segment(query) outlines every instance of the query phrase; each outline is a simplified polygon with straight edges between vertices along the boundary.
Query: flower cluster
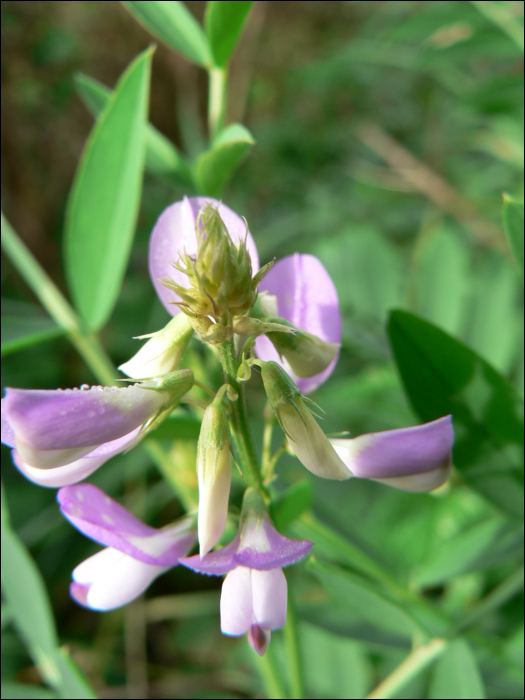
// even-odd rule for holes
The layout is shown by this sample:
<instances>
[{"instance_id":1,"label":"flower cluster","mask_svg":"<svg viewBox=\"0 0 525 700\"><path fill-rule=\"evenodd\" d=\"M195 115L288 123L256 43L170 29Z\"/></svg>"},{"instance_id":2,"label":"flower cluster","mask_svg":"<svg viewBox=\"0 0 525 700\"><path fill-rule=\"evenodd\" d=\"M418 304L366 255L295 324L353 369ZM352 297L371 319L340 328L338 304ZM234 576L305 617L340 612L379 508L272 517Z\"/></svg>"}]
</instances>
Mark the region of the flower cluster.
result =
<instances>
[{"instance_id":1,"label":"flower cluster","mask_svg":"<svg viewBox=\"0 0 525 700\"><path fill-rule=\"evenodd\" d=\"M243 383L249 379L252 365L259 365L268 402L285 436L286 445L310 472L322 478L345 480L351 477L371 479L412 492L433 490L448 480L454 435L450 415L423 425L347 438L330 439L322 431L307 396L329 377L337 362L341 338L341 320L337 292L323 265L315 256L296 254L260 268L256 247L245 221L222 203L204 198L185 198L164 210L152 232L149 256L150 274L159 298L173 318L164 329L149 336L142 348L120 368L134 383L124 388L83 386L78 389L47 391L8 388L2 403L2 441L12 447L13 462L27 478L42 486L57 487L61 512L78 530L106 547L74 568L71 594L76 601L92 609L106 610L125 604L144 591L156 577L180 563L202 574L225 575L221 599L221 630L228 635L248 634L249 644L262 656L270 642L271 631L285 625L288 585L282 569L309 555L313 542L287 539L276 530L267 511L273 474L242 462L254 459L244 405ZM134 446L173 410L194 385L193 371L179 367L192 335L217 347L226 380L204 412L198 446L196 467L199 487L199 511L160 530L147 526L92 484L80 483L110 458ZM238 533L228 545L214 550L224 532L228 516L232 451L247 481ZM188 556L198 539L199 554Z\"/></svg>"}]
</instances>

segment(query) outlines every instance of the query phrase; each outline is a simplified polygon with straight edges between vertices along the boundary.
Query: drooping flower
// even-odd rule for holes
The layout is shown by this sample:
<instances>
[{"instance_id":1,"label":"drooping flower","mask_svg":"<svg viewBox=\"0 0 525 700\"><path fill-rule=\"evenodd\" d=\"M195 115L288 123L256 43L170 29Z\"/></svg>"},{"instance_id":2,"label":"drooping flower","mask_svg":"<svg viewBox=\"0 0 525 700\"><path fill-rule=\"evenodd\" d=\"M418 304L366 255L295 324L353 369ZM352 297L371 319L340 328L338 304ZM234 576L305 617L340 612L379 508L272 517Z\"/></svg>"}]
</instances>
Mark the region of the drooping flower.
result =
<instances>
[{"instance_id":1,"label":"drooping flower","mask_svg":"<svg viewBox=\"0 0 525 700\"><path fill-rule=\"evenodd\" d=\"M197 472L199 489L198 532L201 555L205 555L220 539L225 529L228 511L228 503L231 481L231 451L228 422L224 409L221 404L221 394L206 409L201 426L198 444L197 463Z\"/></svg>"},{"instance_id":2,"label":"drooping flower","mask_svg":"<svg viewBox=\"0 0 525 700\"><path fill-rule=\"evenodd\" d=\"M248 632L248 640L253 649L262 656L267 648L271 635L271 630L284 626L287 606L287 584L282 568L299 561L309 553L313 543L307 540L291 540L277 532L261 504L260 495L253 488L248 488L245 495L239 531L230 544L220 550L202 556L182 557L179 562L198 572L211 575L227 574L223 584L221 596L221 629L224 634L237 636Z\"/></svg>"},{"instance_id":3,"label":"drooping flower","mask_svg":"<svg viewBox=\"0 0 525 700\"><path fill-rule=\"evenodd\" d=\"M177 315L181 310L174 302L183 301L172 288L167 288L161 280L169 279L183 287L189 287L188 278L181 270L175 268L173 264L178 262L180 257L184 253L191 258L195 258L198 247L196 232L196 223L200 210L210 203L216 208L227 229L233 243L237 245L246 239L246 247L250 257L252 273L259 271L259 261L256 247L251 235L247 230L245 221L225 205L218 201L207 197L185 198L181 201L175 202L163 211L156 223L151 234L149 252L149 268L152 281L160 300L171 315Z\"/></svg>"},{"instance_id":4,"label":"drooping flower","mask_svg":"<svg viewBox=\"0 0 525 700\"><path fill-rule=\"evenodd\" d=\"M158 530L145 524L97 487L87 482L61 488L57 495L61 511L68 520L86 536L106 546L103 550L85 560L74 569L70 593L78 603L95 610L108 610L126 604L142 593L156 577L178 564L180 558L192 548L196 541L194 518L186 518L165 528Z\"/></svg>"},{"instance_id":5,"label":"drooping flower","mask_svg":"<svg viewBox=\"0 0 525 700\"><path fill-rule=\"evenodd\" d=\"M425 424L404 428L366 434L350 439L330 439L331 444L354 476L379 481L393 487L412 492L421 492L433 490L446 482L450 474L454 436L452 417L449 415Z\"/></svg>"},{"instance_id":6,"label":"drooping flower","mask_svg":"<svg viewBox=\"0 0 525 700\"><path fill-rule=\"evenodd\" d=\"M262 362L261 374L268 401L287 438L289 444L295 454L305 467L314 474L323 478L343 480L349 478L352 474L340 457L306 405L299 389L281 366L274 361Z\"/></svg>"},{"instance_id":7,"label":"drooping flower","mask_svg":"<svg viewBox=\"0 0 525 700\"><path fill-rule=\"evenodd\" d=\"M326 368L317 374L306 378L298 376L280 348L279 353L267 337L256 338L256 350L258 357L264 360L278 362L288 373L304 395L313 391L329 377L336 365L339 353L337 347L341 340L341 319L337 291L328 273L317 257L297 253L278 261L260 283L259 290L275 296L277 301L277 315L285 319L301 330L318 338L332 348L323 346L322 351L324 356L329 362ZM314 359L318 356L313 347L302 349L305 360L310 356ZM301 366L300 355L291 359L297 363L296 370ZM329 359L328 351L333 353L333 359Z\"/></svg>"},{"instance_id":8,"label":"drooping flower","mask_svg":"<svg viewBox=\"0 0 525 700\"><path fill-rule=\"evenodd\" d=\"M6 395L2 400L2 441L14 448L13 457L16 466L30 479L44 486L58 486L74 483L86 477L112 456L129 448L138 442L157 418L171 409L193 385L193 372L185 368L156 380L122 388L112 387L97 387L62 390L31 390L7 388Z\"/></svg>"}]
</instances>

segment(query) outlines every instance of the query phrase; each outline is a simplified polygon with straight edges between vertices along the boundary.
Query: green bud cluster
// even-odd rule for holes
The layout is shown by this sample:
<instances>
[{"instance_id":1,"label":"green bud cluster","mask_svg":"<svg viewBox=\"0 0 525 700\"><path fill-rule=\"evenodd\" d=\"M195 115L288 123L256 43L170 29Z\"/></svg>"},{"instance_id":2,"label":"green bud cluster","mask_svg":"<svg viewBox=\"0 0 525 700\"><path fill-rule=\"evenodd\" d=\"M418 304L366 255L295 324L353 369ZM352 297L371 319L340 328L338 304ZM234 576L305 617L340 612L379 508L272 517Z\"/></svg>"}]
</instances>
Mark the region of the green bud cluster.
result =
<instances>
[{"instance_id":1,"label":"green bud cluster","mask_svg":"<svg viewBox=\"0 0 525 700\"><path fill-rule=\"evenodd\" d=\"M178 304L183 312L189 316L196 332L207 342L221 343L233 336L232 318L249 313L257 298L257 286L274 262L267 264L252 277L251 259L244 239L236 246L233 242L227 229L216 208L209 203L199 214L196 222L197 252L195 259L184 252L175 267L186 275L190 286L185 287L170 280L165 280L164 284L175 291L182 301Z\"/></svg>"}]
</instances>

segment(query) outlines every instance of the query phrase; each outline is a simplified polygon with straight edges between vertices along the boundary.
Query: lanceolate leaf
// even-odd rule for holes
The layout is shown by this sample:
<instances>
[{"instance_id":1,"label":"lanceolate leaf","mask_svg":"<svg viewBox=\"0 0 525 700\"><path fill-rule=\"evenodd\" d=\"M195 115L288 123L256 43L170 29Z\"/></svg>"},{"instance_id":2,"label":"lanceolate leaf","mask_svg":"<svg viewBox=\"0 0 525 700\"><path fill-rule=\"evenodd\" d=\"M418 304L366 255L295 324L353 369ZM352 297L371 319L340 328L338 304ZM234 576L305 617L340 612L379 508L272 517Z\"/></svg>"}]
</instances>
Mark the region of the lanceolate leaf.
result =
<instances>
[{"instance_id":1,"label":"lanceolate leaf","mask_svg":"<svg viewBox=\"0 0 525 700\"><path fill-rule=\"evenodd\" d=\"M225 185L249 149L255 142L249 131L243 126L239 124L232 124L221 131L215 140L210 150L200 155L194 164L194 175L200 194L219 198Z\"/></svg>"},{"instance_id":2,"label":"lanceolate leaf","mask_svg":"<svg viewBox=\"0 0 525 700\"><path fill-rule=\"evenodd\" d=\"M140 201L144 160L144 140L143 135L147 112L150 69L152 49L148 49L137 57L124 73L91 132L69 197L66 219L65 244L66 272L73 299L78 310L91 329L98 329L106 322L118 297L129 255Z\"/></svg>"},{"instance_id":3,"label":"lanceolate leaf","mask_svg":"<svg viewBox=\"0 0 525 700\"><path fill-rule=\"evenodd\" d=\"M449 413L453 414L456 438L453 454L454 463L469 483L508 514L521 518L523 511L523 428L522 405L509 383L487 363L466 346L432 325L407 312L395 310L390 316L388 331L396 362L408 395L414 408L423 421L429 421Z\"/></svg>"},{"instance_id":4,"label":"lanceolate leaf","mask_svg":"<svg viewBox=\"0 0 525 700\"><path fill-rule=\"evenodd\" d=\"M516 201L505 194L505 199L503 213L503 219L505 228L510 245L522 276L524 272L524 204Z\"/></svg>"},{"instance_id":5,"label":"lanceolate leaf","mask_svg":"<svg viewBox=\"0 0 525 700\"><path fill-rule=\"evenodd\" d=\"M433 672L428 697L439 699L481 699L486 697L482 681L474 654L468 642L462 639L457 639L449 645L435 666Z\"/></svg>"},{"instance_id":6,"label":"lanceolate leaf","mask_svg":"<svg viewBox=\"0 0 525 700\"><path fill-rule=\"evenodd\" d=\"M205 28L211 47L215 64L221 68L227 63L234 50L246 18L253 4L251 1L212 0L207 3L205 19Z\"/></svg>"},{"instance_id":7,"label":"lanceolate leaf","mask_svg":"<svg viewBox=\"0 0 525 700\"><path fill-rule=\"evenodd\" d=\"M188 185L193 188L192 177L190 166L169 139L156 129L149 121L145 128L146 151L145 160L145 169L151 174L171 186ZM101 113L112 93L110 89L94 79L82 73L77 73L74 78L77 90L91 113L96 117Z\"/></svg>"},{"instance_id":8,"label":"lanceolate leaf","mask_svg":"<svg viewBox=\"0 0 525 700\"><path fill-rule=\"evenodd\" d=\"M140 0L122 2L126 7L147 30L190 60L200 65L207 67L212 64L211 50L206 36L201 26L182 2L171 0Z\"/></svg>"}]
</instances>

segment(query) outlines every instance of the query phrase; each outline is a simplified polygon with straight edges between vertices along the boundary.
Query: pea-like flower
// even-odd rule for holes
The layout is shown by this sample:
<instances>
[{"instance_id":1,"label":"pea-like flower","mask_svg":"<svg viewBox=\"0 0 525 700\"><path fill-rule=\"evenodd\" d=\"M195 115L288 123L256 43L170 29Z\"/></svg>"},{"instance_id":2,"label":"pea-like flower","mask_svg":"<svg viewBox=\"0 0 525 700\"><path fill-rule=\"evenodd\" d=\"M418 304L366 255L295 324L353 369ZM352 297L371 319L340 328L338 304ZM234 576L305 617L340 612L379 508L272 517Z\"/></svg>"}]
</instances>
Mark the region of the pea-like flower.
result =
<instances>
[{"instance_id":1,"label":"pea-like flower","mask_svg":"<svg viewBox=\"0 0 525 700\"><path fill-rule=\"evenodd\" d=\"M261 359L276 362L283 367L292 378L303 394L311 393L330 376L337 362L341 337L341 317L336 289L328 273L318 258L310 255L296 253L278 261L266 275L259 286L260 292L265 291L276 298L277 304L276 315L285 319L298 328L315 337L308 344L308 338L297 338L294 347L288 349L279 344L275 347L267 337L258 337L256 343L256 353ZM311 376L308 370L316 371L316 365L325 368ZM281 340L291 344L295 340L292 336Z\"/></svg>"},{"instance_id":2,"label":"pea-like flower","mask_svg":"<svg viewBox=\"0 0 525 700\"><path fill-rule=\"evenodd\" d=\"M70 593L77 602L86 607L97 610L108 610L126 604L141 594L155 578L178 564L180 558L192 548L196 541L195 524L193 518L186 518L160 530L148 526L97 487L87 482L61 488L57 495L61 512L79 530L88 537L107 547L74 568Z\"/></svg>"},{"instance_id":3,"label":"pea-like flower","mask_svg":"<svg viewBox=\"0 0 525 700\"><path fill-rule=\"evenodd\" d=\"M350 439L331 439L330 441L337 453L354 476L379 481L393 487L412 492L421 492L433 490L446 482L449 476L451 468L454 437L452 422L452 416L449 415L426 424L366 434Z\"/></svg>"},{"instance_id":4,"label":"pea-like flower","mask_svg":"<svg viewBox=\"0 0 525 700\"><path fill-rule=\"evenodd\" d=\"M193 385L193 372L185 368L156 380L122 388L112 387L83 387L79 389L55 390L31 390L8 388L2 402L2 442L14 448L13 457L16 466L30 479L44 486L59 486L74 483L88 476L112 456L131 447L142 438L155 421L172 408Z\"/></svg>"},{"instance_id":5,"label":"pea-like flower","mask_svg":"<svg viewBox=\"0 0 525 700\"><path fill-rule=\"evenodd\" d=\"M248 642L262 657L270 641L271 630L283 627L285 623L287 604L287 583L282 568L299 561L309 553L313 543L307 540L291 540L278 533L261 505L260 496L255 490L248 488L245 495L239 531L230 544L220 550L201 556L197 555L180 559L180 563L198 572L211 575L227 574L223 584L221 596L221 629L224 634L237 636L248 632Z\"/></svg>"}]
</instances>

